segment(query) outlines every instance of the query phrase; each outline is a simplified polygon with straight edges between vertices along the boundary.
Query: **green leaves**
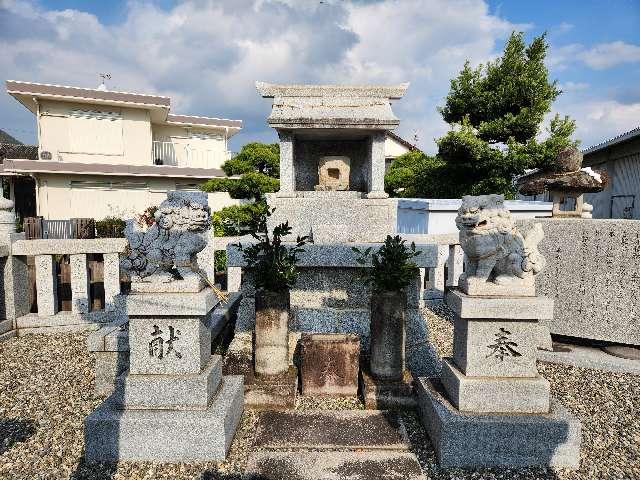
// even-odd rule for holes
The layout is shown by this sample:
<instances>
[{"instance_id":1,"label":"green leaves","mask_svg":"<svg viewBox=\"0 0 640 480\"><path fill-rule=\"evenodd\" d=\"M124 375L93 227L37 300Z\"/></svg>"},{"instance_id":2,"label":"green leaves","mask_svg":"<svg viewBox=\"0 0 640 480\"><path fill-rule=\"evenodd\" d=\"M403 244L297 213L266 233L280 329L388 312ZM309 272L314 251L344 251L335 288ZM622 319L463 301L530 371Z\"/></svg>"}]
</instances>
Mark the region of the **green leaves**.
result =
<instances>
[{"instance_id":1,"label":"green leaves","mask_svg":"<svg viewBox=\"0 0 640 480\"><path fill-rule=\"evenodd\" d=\"M266 209L262 215L255 219L252 228L251 234L258 242L247 246L235 244L243 253L243 257L247 264L247 269L254 274L256 287L275 292L285 291L295 284L298 274L297 269L298 255L305 250L301 247L310 242L309 236L298 236L294 245L283 245L283 238L290 234L292 229L287 222L274 227L271 238L267 228L267 219L275 209Z\"/></svg>"},{"instance_id":2,"label":"green leaves","mask_svg":"<svg viewBox=\"0 0 640 480\"><path fill-rule=\"evenodd\" d=\"M363 267L360 272L359 279L372 286L375 292L390 291L400 291L409 285L417 273L418 269L417 265L410 260L421 254L416 252L415 243L411 242L410 247L406 245L404 240L398 235L393 237L388 235L383 246L376 252L372 254L372 246L362 251L356 247L351 248L357 254L356 262Z\"/></svg>"}]
</instances>

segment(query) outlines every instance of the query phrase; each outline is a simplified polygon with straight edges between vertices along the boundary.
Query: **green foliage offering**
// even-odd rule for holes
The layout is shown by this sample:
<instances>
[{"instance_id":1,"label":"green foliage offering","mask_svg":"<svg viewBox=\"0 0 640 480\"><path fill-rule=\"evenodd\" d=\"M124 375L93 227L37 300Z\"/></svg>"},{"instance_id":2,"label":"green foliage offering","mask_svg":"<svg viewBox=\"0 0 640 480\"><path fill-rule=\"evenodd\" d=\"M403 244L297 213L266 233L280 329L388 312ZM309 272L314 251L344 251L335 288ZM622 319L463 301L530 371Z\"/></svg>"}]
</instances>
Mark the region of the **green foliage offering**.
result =
<instances>
[{"instance_id":1,"label":"green foliage offering","mask_svg":"<svg viewBox=\"0 0 640 480\"><path fill-rule=\"evenodd\" d=\"M247 234L251 227L250 226L256 224L260 216L265 214L267 210L267 205L263 202L257 202L243 205L234 205L226 207L212 214L212 228L214 232L214 236L237 236Z\"/></svg>"},{"instance_id":2,"label":"green foliage offering","mask_svg":"<svg viewBox=\"0 0 640 480\"><path fill-rule=\"evenodd\" d=\"M97 238L125 238L124 232L126 224L125 221L119 218L111 216L112 217L107 217L101 220L95 221L96 234Z\"/></svg>"},{"instance_id":3,"label":"green foliage offering","mask_svg":"<svg viewBox=\"0 0 640 480\"><path fill-rule=\"evenodd\" d=\"M216 250L214 254L214 264L215 272L226 272L227 264L227 256L225 250Z\"/></svg>"},{"instance_id":4,"label":"green foliage offering","mask_svg":"<svg viewBox=\"0 0 640 480\"><path fill-rule=\"evenodd\" d=\"M267 228L267 219L274 210L268 211L259 217L254 225L251 234L258 242L247 246L240 244L235 245L243 253L243 257L247 264L247 269L254 274L256 287L272 292L284 292L294 285L298 275L297 266L298 254L304 251L303 246L311 240L308 236L298 237L294 246L287 246L282 244L282 238L291 233L292 228L286 222L277 226L273 230L271 238Z\"/></svg>"},{"instance_id":5,"label":"green foliage offering","mask_svg":"<svg viewBox=\"0 0 640 480\"><path fill-rule=\"evenodd\" d=\"M376 252L372 254L372 246L362 251L356 247L351 248L358 256L355 261L364 267L371 260L371 267L366 267L361 270L360 278L367 284L372 286L373 290L378 293L388 291L400 291L408 286L418 272L418 266L410 260L421 254L416 251L414 241L408 247L399 235L393 237L388 235L383 246Z\"/></svg>"},{"instance_id":6,"label":"green foliage offering","mask_svg":"<svg viewBox=\"0 0 640 480\"><path fill-rule=\"evenodd\" d=\"M457 198L467 194L503 193L507 198L514 198L516 192L513 180L527 169L546 167L555 159L560 150L568 146L577 146L578 142L571 139L576 127L575 122L567 117L554 116L548 129L549 137L540 143L536 139L543 119L560 93L556 81L550 82L544 62L548 46L544 35L535 38L526 46L522 33L514 32L507 41L503 56L473 69L468 61L458 76L451 81L451 87L444 106L440 109L443 119L451 125L451 130L437 141L438 153L435 158L422 154L412 163L407 155L417 155L413 152L399 157L392 165L385 178L387 191L397 196L412 196L438 198Z\"/></svg>"},{"instance_id":7,"label":"green foliage offering","mask_svg":"<svg viewBox=\"0 0 640 480\"><path fill-rule=\"evenodd\" d=\"M204 183L201 188L206 192L216 192L221 191L228 192L232 198L241 199L254 199L258 201L262 200L265 194L275 192L279 189L279 144L267 144L256 142L252 142L243 146L238 154L223 164L222 168L227 176L240 176L240 178L214 178Z\"/></svg>"}]
</instances>

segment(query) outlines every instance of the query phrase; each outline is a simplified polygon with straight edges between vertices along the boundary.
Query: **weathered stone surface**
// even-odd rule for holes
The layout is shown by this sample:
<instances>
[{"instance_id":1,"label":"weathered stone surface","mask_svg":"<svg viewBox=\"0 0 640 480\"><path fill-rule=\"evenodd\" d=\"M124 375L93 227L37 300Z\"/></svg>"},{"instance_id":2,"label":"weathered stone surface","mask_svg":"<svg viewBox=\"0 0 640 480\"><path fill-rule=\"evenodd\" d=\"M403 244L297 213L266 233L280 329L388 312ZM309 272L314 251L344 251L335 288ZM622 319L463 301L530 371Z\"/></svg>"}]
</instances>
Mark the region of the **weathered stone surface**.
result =
<instances>
[{"instance_id":1,"label":"weathered stone surface","mask_svg":"<svg viewBox=\"0 0 640 480\"><path fill-rule=\"evenodd\" d=\"M378 292L373 294L371 301L370 363L368 368L374 378L380 380L401 380L404 369L406 297L403 292Z\"/></svg>"},{"instance_id":2,"label":"weathered stone surface","mask_svg":"<svg viewBox=\"0 0 640 480\"><path fill-rule=\"evenodd\" d=\"M151 316L149 315L169 316L173 315L184 316L204 316L220 303L215 293L209 288L196 293L142 293L130 294L125 297L126 301L126 312L130 317L142 315Z\"/></svg>"},{"instance_id":3,"label":"weathered stone surface","mask_svg":"<svg viewBox=\"0 0 640 480\"><path fill-rule=\"evenodd\" d=\"M56 255L62 252L69 254L110 253L124 252L127 245L127 240L123 238L101 238L99 239L50 239L18 240L13 243L11 247L11 254L19 256Z\"/></svg>"},{"instance_id":4,"label":"weathered stone surface","mask_svg":"<svg viewBox=\"0 0 640 480\"><path fill-rule=\"evenodd\" d=\"M247 480L310 480L360 480L364 479L377 480L426 480L414 454L405 452L395 452L377 451L375 452L256 452L249 455L247 470Z\"/></svg>"},{"instance_id":5,"label":"weathered stone surface","mask_svg":"<svg viewBox=\"0 0 640 480\"><path fill-rule=\"evenodd\" d=\"M629 220L535 219L542 225L545 235L539 250L548 260L550 266L540 274L536 280L538 293L552 298L555 302L553 319L542 319L542 323L548 326L552 334L608 341L625 344L640 345L640 283L640 222Z\"/></svg>"},{"instance_id":6,"label":"weathered stone surface","mask_svg":"<svg viewBox=\"0 0 640 480\"><path fill-rule=\"evenodd\" d=\"M13 320L1 320L0 323L0 335L4 334L9 331L14 329L13 328Z\"/></svg>"},{"instance_id":7,"label":"weathered stone surface","mask_svg":"<svg viewBox=\"0 0 640 480\"><path fill-rule=\"evenodd\" d=\"M279 196L293 196L295 188L294 156L293 149L293 133L289 131L278 130L278 134L280 146L280 160L279 164L280 168L280 189L278 193Z\"/></svg>"},{"instance_id":8,"label":"weathered stone surface","mask_svg":"<svg viewBox=\"0 0 640 480\"><path fill-rule=\"evenodd\" d=\"M146 284L156 284L160 285L184 282L184 284L193 285L193 291L198 291L202 286L196 255L205 248L208 239L207 232L210 227L211 215L206 192L169 191L167 195L167 199L161 203L155 214L155 223L146 230L141 230L134 221L128 221L125 232L130 248L122 260L122 266L130 274L132 281L131 291L159 291ZM175 279L174 270L178 273L180 279Z\"/></svg>"},{"instance_id":9,"label":"weathered stone surface","mask_svg":"<svg viewBox=\"0 0 640 480\"><path fill-rule=\"evenodd\" d=\"M202 410L207 410L210 400L216 392L222 380L222 365L221 356L210 356L210 362L203 371L197 374L181 375L143 375L129 374L122 380L122 388L117 388L113 399L126 409L149 409Z\"/></svg>"},{"instance_id":10,"label":"weathered stone surface","mask_svg":"<svg viewBox=\"0 0 640 480\"><path fill-rule=\"evenodd\" d=\"M571 344L554 343L554 347L553 351L538 351L538 359L542 362L608 371L613 372L640 375L640 361L617 357L604 352L601 348Z\"/></svg>"},{"instance_id":11,"label":"weathered stone surface","mask_svg":"<svg viewBox=\"0 0 640 480\"><path fill-rule=\"evenodd\" d=\"M356 396L358 391L358 382L360 343L358 336L346 334L302 334L300 345L302 395Z\"/></svg>"},{"instance_id":12,"label":"weathered stone surface","mask_svg":"<svg viewBox=\"0 0 640 480\"><path fill-rule=\"evenodd\" d=\"M0 258L0 266L2 266L3 296L3 306L0 317L13 320L29 313L31 307L28 296L23 293L28 291L28 268L26 263L27 259L23 256L11 256ZM23 234L11 234L14 235L25 235Z\"/></svg>"},{"instance_id":13,"label":"weathered stone surface","mask_svg":"<svg viewBox=\"0 0 640 480\"><path fill-rule=\"evenodd\" d=\"M77 313L89 313L89 273L86 254L74 254L70 256L71 283L72 303L72 312Z\"/></svg>"},{"instance_id":14,"label":"weathered stone surface","mask_svg":"<svg viewBox=\"0 0 640 480\"><path fill-rule=\"evenodd\" d=\"M455 223L460 231L460 244L466 256L466 268L460 279L459 284L465 293L476 295L497 295L514 296L518 294L531 296L535 295L532 278L545 268L545 260L537 248L544 235L540 225L533 223L529 228L520 230L516 227L509 211L504 207L504 195L482 195L480 196L464 196Z\"/></svg>"},{"instance_id":15,"label":"weathered stone surface","mask_svg":"<svg viewBox=\"0 0 640 480\"><path fill-rule=\"evenodd\" d=\"M434 447L439 464L444 467L461 467L468 468L491 467L510 467L545 466L577 468L580 460L581 425L579 421L572 415L555 399L551 399L551 406L549 414L528 415L463 413L454 408L444 395L441 387L437 387L428 379L419 377L416 387L422 420Z\"/></svg>"},{"instance_id":16,"label":"weathered stone surface","mask_svg":"<svg viewBox=\"0 0 640 480\"><path fill-rule=\"evenodd\" d=\"M361 376L361 389L366 409L400 410L412 409L416 407L416 400L413 389L413 377L409 371L405 370L403 372L402 378L398 380L376 380L364 369Z\"/></svg>"},{"instance_id":17,"label":"weathered stone surface","mask_svg":"<svg viewBox=\"0 0 640 480\"><path fill-rule=\"evenodd\" d=\"M121 410L112 402L106 401L90 414L85 421L85 454L88 462L142 461L167 462L210 461L224 460L243 412L243 382L242 377L225 376L219 392L207 410Z\"/></svg>"},{"instance_id":18,"label":"weathered stone surface","mask_svg":"<svg viewBox=\"0 0 640 480\"><path fill-rule=\"evenodd\" d=\"M315 411L268 411L260 413L256 429L255 445L264 448L356 449L361 448L391 450L409 450L410 446L404 425L398 414L394 412L371 410L357 410L327 411L317 410Z\"/></svg>"},{"instance_id":19,"label":"weathered stone surface","mask_svg":"<svg viewBox=\"0 0 640 480\"><path fill-rule=\"evenodd\" d=\"M385 162L385 146L386 134L383 132L374 132L371 137L370 144L370 159L368 172L367 193L366 197L371 199L375 198L379 199L389 197L384 188Z\"/></svg>"},{"instance_id":20,"label":"weathered stone surface","mask_svg":"<svg viewBox=\"0 0 640 480\"><path fill-rule=\"evenodd\" d=\"M466 376L453 365L453 360L445 358L442 365L441 381L447 393L448 400L459 410L465 412L490 413L548 413L550 402L550 385L547 380L539 376L535 377L508 377L498 378Z\"/></svg>"},{"instance_id":21,"label":"weathered stone surface","mask_svg":"<svg viewBox=\"0 0 640 480\"><path fill-rule=\"evenodd\" d=\"M461 319L457 316L454 321L454 338L453 342L454 360L457 367L467 376L486 377L533 377L537 375L536 360L537 342L536 338L537 326L536 321L481 320Z\"/></svg>"},{"instance_id":22,"label":"weathered stone surface","mask_svg":"<svg viewBox=\"0 0 640 480\"><path fill-rule=\"evenodd\" d=\"M517 320L547 320L552 318L554 309L554 299L547 297L509 297L505 298L475 297L467 294L457 289L451 289L446 296L446 302L456 315L464 319L494 319Z\"/></svg>"},{"instance_id":23,"label":"weathered stone surface","mask_svg":"<svg viewBox=\"0 0 640 480\"><path fill-rule=\"evenodd\" d=\"M211 333L204 324L201 317L135 317L129 319L130 374L199 374L208 363L211 355Z\"/></svg>"},{"instance_id":24,"label":"weathered stone surface","mask_svg":"<svg viewBox=\"0 0 640 480\"><path fill-rule=\"evenodd\" d=\"M318 170L319 183L315 187L315 191L332 191L349 190L349 184L350 162L349 158L345 156L325 156L320 159Z\"/></svg>"},{"instance_id":25,"label":"weathered stone surface","mask_svg":"<svg viewBox=\"0 0 640 480\"><path fill-rule=\"evenodd\" d=\"M255 330L255 345L254 352L255 370L257 375L280 375L286 373L289 367L288 343L289 305L289 292L269 292L262 290L257 290L255 297L255 313L256 317Z\"/></svg>"},{"instance_id":26,"label":"weathered stone surface","mask_svg":"<svg viewBox=\"0 0 640 480\"><path fill-rule=\"evenodd\" d=\"M35 258L36 284L37 294L38 314L42 316L51 316L56 314L58 310L57 301L57 282L56 267L53 255L37 255Z\"/></svg>"},{"instance_id":27,"label":"weathered stone surface","mask_svg":"<svg viewBox=\"0 0 640 480\"><path fill-rule=\"evenodd\" d=\"M121 294L120 281L120 262L118 253L105 253L103 256L103 281L105 300L105 310L112 310L116 309L115 297Z\"/></svg>"},{"instance_id":28,"label":"weathered stone surface","mask_svg":"<svg viewBox=\"0 0 640 480\"><path fill-rule=\"evenodd\" d=\"M126 373L128 369L129 361L129 351L120 352L116 351L95 351L93 353L95 360L95 365L94 369L95 377L94 390L95 394L101 396L111 394L114 389L114 382L117 377Z\"/></svg>"}]
</instances>

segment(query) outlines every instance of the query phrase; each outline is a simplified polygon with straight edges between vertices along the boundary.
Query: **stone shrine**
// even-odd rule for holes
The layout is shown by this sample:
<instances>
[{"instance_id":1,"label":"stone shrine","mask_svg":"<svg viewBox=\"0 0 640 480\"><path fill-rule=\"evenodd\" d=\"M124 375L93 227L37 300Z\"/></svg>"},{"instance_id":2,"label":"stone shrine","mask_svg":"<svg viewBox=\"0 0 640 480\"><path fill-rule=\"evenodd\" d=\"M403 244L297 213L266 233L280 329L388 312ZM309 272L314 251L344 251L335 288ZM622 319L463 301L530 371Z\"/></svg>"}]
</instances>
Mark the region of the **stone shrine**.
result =
<instances>
[{"instance_id":1,"label":"stone shrine","mask_svg":"<svg viewBox=\"0 0 640 480\"><path fill-rule=\"evenodd\" d=\"M378 249L387 236L396 232L397 203L384 192L384 175L385 167L384 144L387 131L396 128L400 122L391 110L391 101L402 97L409 85L381 86L310 85L275 85L258 82L256 86L262 97L273 98L272 110L267 122L277 131L280 141L280 191L267 195L268 206L276 209L268 220L269 231L286 220L292 228L291 241L297 236L311 235L313 243L304 246L304 252L299 255L299 275L295 286L290 290L289 353L291 364L302 333L353 334L359 337L363 354L368 355L370 332L370 308L371 290L357 279L359 265L352 247ZM230 347L231 355L245 356L245 364L252 356L252 337L255 326L255 291L251 275L243 271L241 288L243 296L238 312L235 337ZM422 341L427 333L420 311L420 278L417 274L415 281L407 290L407 344L420 345L425 356L428 348ZM413 260L421 268L429 268L437 264L437 245L416 245L420 255ZM245 263L239 250L233 246L227 248L227 266L244 267ZM424 360L417 348L412 359L417 363ZM404 343L389 348L404 349ZM253 241L247 236L242 243Z\"/></svg>"},{"instance_id":2,"label":"stone shrine","mask_svg":"<svg viewBox=\"0 0 640 480\"><path fill-rule=\"evenodd\" d=\"M223 376L221 356L211 355L211 331L208 325L219 300L211 288L198 287L196 253L204 247L209 223L207 197L204 193L170 192L156 214L156 224L144 233L127 231L131 249L123 263L132 275L131 293L124 298L129 319L129 373L116 379L115 392L91 413L85 421L86 459L90 461L144 460L149 461L211 461L224 459L232 440L243 410L243 378L238 376Z\"/></svg>"},{"instance_id":3,"label":"stone shrine","mask_svg":"<svg viewBox=\"0 0 640 480\"><path fill-rule=\"evenodd\" d=\"M528 232L515 226L501 196L489 195L477 197L464 197L456 222L460 231L460 243L471 266L465 272L465 282L447 294L446 301L455 314L454 327L453 358L444 358L440 380L420 378L416 385L423 422L432 440L440 465L462 467L499 466L518 467L534 465L577 467L580 461L581 423L550 395L550 383L538 374L536 363L538 321L553 318L553 298L535 296L535 278L545 266L545 261L536 248L542 237L540 224L529 225ZM474 236L483 239L470 241Z\"/></svg>"}]
</instances>

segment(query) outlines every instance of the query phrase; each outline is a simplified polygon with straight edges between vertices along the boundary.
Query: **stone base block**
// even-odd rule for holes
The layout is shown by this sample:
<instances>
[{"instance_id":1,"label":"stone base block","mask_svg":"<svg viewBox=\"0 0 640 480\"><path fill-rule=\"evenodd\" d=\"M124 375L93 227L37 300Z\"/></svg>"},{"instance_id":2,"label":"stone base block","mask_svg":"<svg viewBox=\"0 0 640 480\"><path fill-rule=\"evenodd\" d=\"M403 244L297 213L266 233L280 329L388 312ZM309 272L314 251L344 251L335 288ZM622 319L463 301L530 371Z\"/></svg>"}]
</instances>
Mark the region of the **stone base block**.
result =
<instances>
[{"instance_id":1,"label":"stone base block","mask_svg":"<svg viewBox=\"0 0 640 480\"><path fill-rule=\"evenodd\" d=\"M95 375L94 392L98 395L108 395L112 393L114 389L114 384L117 378L128 371L129 359L129 351L120 352L116 351L97 351L93 353L95 360Z\"/></svg>"},{"instance_id":2,"label":"stone base block","mask_svg":"<svg viewBox=\"0 0 640 480\"><path fill-rule=\"evenodd\" d=\"M483 413L548 413L550 405L550 386L549 381L539 376L530 378L517 377L509 378L474 377L465 376L453 363L452 359L445 358L442 365L441 381L452 404L461 411Z\"/></svg>"},{"instance_id":3,"label":"stone base block","mask_svg":"<svg viewBox=\"0 0 640 480\"><path fill-rule=\"evenodd\" d=\"M431 439L440 465L444 467L461 467L466 468L548 466L570 468L579 467L581 434L581 423L557 401L552 399L549 414L476 414L460 412L448 401L441 386L431 379L419 378L415 385L422 421Z\"/></svg>"},{"instance_id":4,"label":"stone base block","mask_svg":"<svg viewBox=\"0 0 640 480\"><path fill-rule=\"evenodd\" d=\"M466 278L464 275L460 277L459 284L460 289L468 295L481 296L512 297L512 296L535 297L535 282L533 278L510 280L509 284L500 284L488 281L485 281L474 278Z\"/></svg>"},{"instance_id":5,"label":"stone base block","mask_svg":"<svg viewBox=\"0 0 640 480\"><path fill-rule=\"evenodd\" d=\"M123 379L121 387L116 389L113 399L128 409L161 409L196 410L206 410L222 379L222 362L220 356L214 355L205 369L200 374L184 375L128 375Z\"/></svg>"},{"instance_id":6,"label":"stone base block","mask_svg":"<svg viewBox=\"0 0 640 480\"><path fill-rule=\"evenodd\" d=\"M245 393L245 405L250 408L255 409L268 409L272 410L285 409L291 409L295 407L295 401L298 390L298 376L296 367L290 367L287 374L275 376L271 378L265 377L254 377L247 381Z\"/></svg>"},{"instance_id":7,"label":"stone base block","mask_svg":"<svg viewBox=\"0 0 640 480\"><path fill-rule=\"evenodd\" d=\"M209 408L204 411L149 410L120 410L109 398L85 419L85 435L86 461L91 462L141 461L166 462L219 461L225 458L242 415L243 409L243 378L238 376L228 376L223 379L221 388Z\"/></svg>"},{"instance_id":8,"label":"stone base block","mask_svg":"<svg viewBox=\"0 0 640 480\"><path fill-rule=\"evenodd\" d=\"M363 370L361 375L360 386L366 409L377 409L396 410L416 407L416 399L414 393L413 382L413 378L409 370L404 370L403 379L399 381L383 381L374 379L369 373Z\"/></svg>"}]
</instances>

